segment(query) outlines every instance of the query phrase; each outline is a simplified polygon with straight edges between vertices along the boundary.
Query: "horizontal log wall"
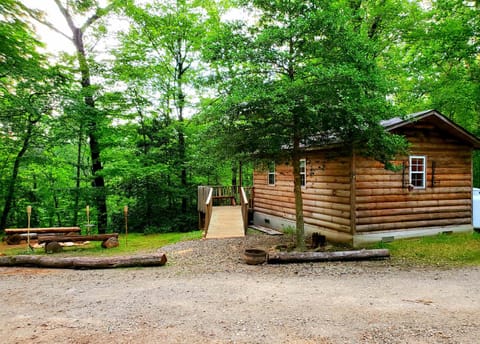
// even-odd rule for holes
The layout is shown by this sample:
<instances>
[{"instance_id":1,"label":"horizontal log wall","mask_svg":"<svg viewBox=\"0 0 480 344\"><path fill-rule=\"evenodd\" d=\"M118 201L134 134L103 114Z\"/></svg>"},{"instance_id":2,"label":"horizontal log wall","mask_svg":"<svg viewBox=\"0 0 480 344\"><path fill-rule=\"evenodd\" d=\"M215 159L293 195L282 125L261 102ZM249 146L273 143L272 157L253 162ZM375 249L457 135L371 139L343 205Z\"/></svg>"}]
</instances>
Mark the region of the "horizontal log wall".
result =
<instances>
[{"instance_id":1,"label":"horizontal log wall","mask_svg":"<svg viewBox=\"0 0 480 344\"><path fill-rule=\"evenodd\" d=\"M397 133L406 136L411 144L410 154L426 156L427 171L426 188L409 191L408 156L400 157L395 163L400 167L405 163L405 171L387 171L381 163L356 155L353 160L349 157L334 157L332 151L324 150L306 153L307 185L303 189L304 215L305 223L311 227L336 232L340 234L365 234L389 230L411 230L423 228L470 225L472 213L471 188L472 188L471 147L457 140L452 135L425 120L401 128ZM275 185L268 185L267 171L256 170L254 174L255 200L255 212L295 221L292 168L290 164L276 165ZM352 170L355 174L355 184L350 184Z\"/></svg>"},{"instance_id":2,"label":"horizontal log wall","mask_svg":"<svg viewBox=\"0 0 480 344\"><path fill-rule=\"evenodd\" d=\"M409 191L406 187L409 183L408 168L408 155L395 162L400 166L405 162L404 182L402 186L402 171L394 172L385 170L381 164L370 159L357 157L356 164L356 232L361 233L389 230L398 230L428 227L471 224L471 190L472 186L471 163L471 148L455 140L447 133L440 130L430 123L425 122L405 127L399 133L408 137L411 144L411 154L426 156L427 171L426 188ZM432 186L432 177L434 173L434 183ZM436 164L432 169L432 162Z\"/></svg>"},{"instance_id":3,"label":"horizontal log wall","mask_svg":"<svg viewBox=\"0 0 480 344\"><path fill-rule=\"evenodd\" d=\"M306 185L303 189L304 217L305 224L320 229L327 229L347 233L351 233L350 206L350 157L333 157L322 151L308 152L306 168ZM256 170L254 174L255 199L254 210L263 213L295 221L295 212L293 186L293 174L291 164L277 164L275 172L275 185L268 185L267 171Z\"/></svg>"}]
</instances>

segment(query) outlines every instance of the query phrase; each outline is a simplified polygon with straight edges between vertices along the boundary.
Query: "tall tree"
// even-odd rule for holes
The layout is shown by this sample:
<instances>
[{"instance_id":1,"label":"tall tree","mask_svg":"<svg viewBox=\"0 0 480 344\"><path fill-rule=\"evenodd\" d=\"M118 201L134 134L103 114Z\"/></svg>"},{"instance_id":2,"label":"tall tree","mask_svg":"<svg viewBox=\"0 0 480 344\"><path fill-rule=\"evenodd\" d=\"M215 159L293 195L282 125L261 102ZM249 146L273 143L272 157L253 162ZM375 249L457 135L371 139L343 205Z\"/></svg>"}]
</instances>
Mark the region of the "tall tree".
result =
<instances>
[{"instance_id":1,"label":"tall tree","mask_svg":"<svg viewBox=\"0 0 480 344\"><path fill-rule=\"evenodd\" d=\"M17 180L23 160L33 141L37 139L40 133L39 124L45 116L51 113L53 99L52 90L55 86L54 77L56 73L51 71L47 67L46 58L37 52L37 48L41 45L35 37L31 28L26 24L26 20L33 12L24 7L20 2L13 0L5 0L0 5L0 61L0 139L2 143L2 147L7 149L2 156L2 175L8 175L3 190L3 209L0 220L0 228L6 227L14 198L17 185ZM6 172L6 168L11 170Z\"/></svg>"},{"instance_id":2,"label":"tall tree","mask_svg":"<svg viewBox=\"0 0 480 344\"><path fill-rule=\"evenodd\" d=\"M470 130L478 133L480 124L480 62L479 58L480 44L480 7L478 2L472 1L450 0L431 1L416 17L416 25L403 35L402 44L398 44L395 48L398 52L397 65L404 68L397 70L398 89L397 100L401 106L409 111L415 111L426 108L435 108Z\"/></svg>"},{"instance_id":3,"label":"tall tree","mask_svg":"<svg viewBox=\"0 0 480 344\"><path fill-rule=\"evenodd\" d=\"M480 135L480 61L479 57L480 45L480 1L444 0L427 2L420 2L419 10L405 12L403 17L416 19L414 25L405 25L400 40L395 40L396 44L391 46L391 51L395 53L392 64L398 67L390 74L396 82L396 90L393 94L396 103L402 108L405 113L413 112L429 108L435 108L475 134ZM480 186L480 155L475 151L473 166L473 181L475 186Z\"/></svg>"},{"instance_id":4,"label":"tall tree","mask_svg":"<svg viewBox=\"0 0 480 344\"><path fill-rule=\"evenodd\" d=\"M229 80L222 84L221 92L224 99L215 106L223 138L222 146L237 152L249 153L253 157L282 161L290 161L294 178L293 189L295 197L296 221L296 243L299 250L305 247L300 165L305 145L312 145L336 142L343 142L347 150L356 149L358 153L371 156L387 164L395 152L403 146L403 139L386 134L378 122L392 115L392 110L386 99L388 88L384 78L376 63L377 47L372 41L368 30L359 30L356 22L352 19L355 13L342 1L314 1L292 0L278 1L254 0L247 3L255 8L258 21L249 27L233 24L213 38L205 55L228 72Z\"/></svg>"},{"instance_id":5,"label":"tall tree","mask_svg":"<svg viewBox=\"0 0 480 344\"><path fill-rule=\"evenodd\" d=\"M71 31L71 35L66 34L51 25L48 25L69 39L74 44L76 51L76 55L80 76L80 82L82 91L84 106L84 118L86 122L86 128L91 158L93 180L92 184L95 190L96 207L98 212L97 221L98 229L99 233L104 233L107 227L107 205L104 175L102 174L103 166L101 158L101 147L100 143L101 133L101 124L104 120L103 115L96 107L94 93L95 89L92 84L91 75L91 60L86 49L85 40L85 35L89 30L93 30L94 24L96 23L109 12L112 6L100 7L98 1L90 1L54 0L57 6L64 17ZM81 25L75 23L74 16L79 14L88 16Z\"/></svg>"},{"instance_id":6,"label":"tall tree","mask_svg":"<svg viewBox=\"0 0 480 344\"><path fill-rule=\"evenodd\" d=\"M177 177L180 182L176 191L180 198L180 213L186 216L188 208L189 191L187 151L188 146L185 131L187 112L195 111L194 100L191 93L195 86L195 81L202 67L199 56L203 38L208 35L209 30L219 19L214 1L200 1L171 0L169 1L153 1L143 6L136 4L132 1L126 1L124 5L124 11L131 19L130 31L123 38L122 60L124 69L128 65L135 66L136 72L129 72L130 83L135 83L142 96L153 99L153 113L158 115L175 130L177 137L177 143L172 167L177 171ZM145 123L141 117L141 123Z\"/></svg>"}]
</instances>

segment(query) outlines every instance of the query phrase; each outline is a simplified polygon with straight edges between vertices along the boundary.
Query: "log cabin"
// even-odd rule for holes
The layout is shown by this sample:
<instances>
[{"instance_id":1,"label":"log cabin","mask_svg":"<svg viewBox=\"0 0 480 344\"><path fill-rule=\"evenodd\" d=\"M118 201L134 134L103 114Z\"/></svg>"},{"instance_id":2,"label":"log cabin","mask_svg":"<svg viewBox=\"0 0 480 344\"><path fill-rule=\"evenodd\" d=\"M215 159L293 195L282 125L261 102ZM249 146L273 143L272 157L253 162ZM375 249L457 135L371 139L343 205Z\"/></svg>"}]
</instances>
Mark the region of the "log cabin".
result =
<instances>
[{"instance_id":1,"label":"log cabin","mask_svg":"<svg viewBox=\"0 0 480 344\"><path fill-rule=\"evenodd\" d=\"M410 142L409 155L398 157L393 163L400 168L395 171L387 170L380 162L358 155L354 152L339 153L338 147L310 147L304 150L304 157L301 161L301 175L306 235L315 232L325 235L329 241L348 243L356 247L374 242L430 235L445 232L472 232L472 151L480 148L479 139L435 110L429 110L410 115L405 118L395 118L382 122L383 127L390 132L404 136ZM253 216L255 224L281 230L295 226L295 214L292 167L287 164L272 164L266 169L254 171L254 203Z\"/></svg>"}]
</instances>

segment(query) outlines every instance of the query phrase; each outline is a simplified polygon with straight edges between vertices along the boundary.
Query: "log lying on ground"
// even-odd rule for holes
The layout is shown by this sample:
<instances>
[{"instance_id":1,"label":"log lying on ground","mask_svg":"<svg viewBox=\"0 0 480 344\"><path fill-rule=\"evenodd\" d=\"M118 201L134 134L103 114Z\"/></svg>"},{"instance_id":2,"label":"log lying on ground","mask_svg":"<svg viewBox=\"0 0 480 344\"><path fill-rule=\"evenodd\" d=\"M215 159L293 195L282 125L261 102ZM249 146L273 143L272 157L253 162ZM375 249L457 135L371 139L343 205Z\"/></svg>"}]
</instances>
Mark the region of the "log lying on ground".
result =
<instances>
[{"instance_id":1,"label":"log lying on ground","mask_svg":"<svg viewBox=\"0 0 480 344\"><path fill-rule=\"evenodd\" d=\"M114 237L118 238L118 233L113 233L109 234L86 235L62 235L54 236L38 235L38 243L50 242L54 241L59 242L66 242L89 241L103 241L108 239Z\"/></svg>"},{"instance_id":2,"label":"log lying on ground","mask_svg":"<svg viewBox=\"0 0 480 344\"><path fill-rule=\"evenodd\" d=\"M119 268L122 267L138 267L161 266L166 264L167 260L165 253L154 253L156 254L144 255L107 257L58 257L34 255L0 256L0 266L26 266L33 267L56 268L91 269Z\"/></svg>"},{"instance_id":3,"label":"log lying on ground","mask_svg":"<svg viewBox=\"0 0 480 344\"><path fill-rule=\"evenodd\" d=\"M274 264L289 263L316 262L329 261L345 261L389 258L390 254L388 249L375 249L369 250L361 249L363 250L345 251L323 252L272 252L268 253L268 263Z\"/></svg>"},{"instance_id":4,"label":"log lying on ground","mask_svg":"<svg viewBox=\"0 0 480 344\"><path fill-rule=\"evenodd\" d=\"M4 230L6 234L10 234L33 233L65 233L74 232L78 233L81 231L80 227L44 227L42 228L7 228Z\"/></svg>"}]
</instances>

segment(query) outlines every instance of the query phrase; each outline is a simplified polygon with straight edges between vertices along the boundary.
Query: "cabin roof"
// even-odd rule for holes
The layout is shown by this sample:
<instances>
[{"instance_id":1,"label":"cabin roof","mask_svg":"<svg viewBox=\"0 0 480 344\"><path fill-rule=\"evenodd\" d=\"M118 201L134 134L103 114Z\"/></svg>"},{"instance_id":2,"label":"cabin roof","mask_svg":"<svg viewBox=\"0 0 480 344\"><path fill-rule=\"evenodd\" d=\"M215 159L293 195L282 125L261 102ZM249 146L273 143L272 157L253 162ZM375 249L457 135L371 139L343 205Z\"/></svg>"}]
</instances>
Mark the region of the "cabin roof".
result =
<instances>
[{"instance_id":1,"label":"cabin roof","mask_svg":"<svg viewBox=\"0 0 480 344\"><path fill-rule=\"evenodd\" d=\"M475 136L440 113L436 110L431 109L424 111L410 114L402 118L401 117L397 117L387 120L382 121L381 124L388 132L414 123L420 120L427 119L434 120L439 127L461 140L468 143L476 149L480 149L480 139Z\"/></svg>"}]
</instances>

